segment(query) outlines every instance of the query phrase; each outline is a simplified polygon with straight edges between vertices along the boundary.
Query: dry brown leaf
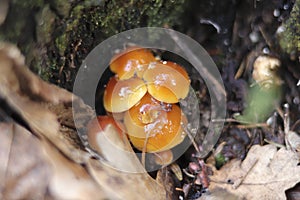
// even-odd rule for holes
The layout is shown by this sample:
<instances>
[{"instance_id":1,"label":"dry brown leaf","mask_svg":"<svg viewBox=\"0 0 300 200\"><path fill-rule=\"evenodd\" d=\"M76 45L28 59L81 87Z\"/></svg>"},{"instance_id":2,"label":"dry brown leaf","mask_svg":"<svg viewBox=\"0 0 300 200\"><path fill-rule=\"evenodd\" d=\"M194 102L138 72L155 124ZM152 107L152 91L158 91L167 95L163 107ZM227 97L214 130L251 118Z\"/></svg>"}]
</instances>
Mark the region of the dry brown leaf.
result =
<instances>
[{"instance_id":1,"label":"dry brown leaf","mask_svg":"<svg viewBox=\"0 0 300 200\"><path fill-rule=\"evenodd\" d=\"M43 157L41 150L41 146L38 140L34 137L25 129L13 123L0 123L0 173L0 199L40 199L45 196L47 189L47 183L50 177L51 171L49 166Z\"/></svg>"},{"instance_id":2,"label":"dry brown leaf","mask_svg":"<svg viewBox=\"0 0 300 200\"><path fill-rule=\"evenodd\" d=\"M1 199L43 199L50 196L55 199L96 199L108 198L98 185L88 174L83 167L72 162L59 153L57 149L53 148L48 142L39 140L28 131L19 125L12 123L0 123L0 162L3 163L0 168L0 179Z\"/></svg>"},{"instance_id":3,"label":"dry brown leaf","mask_svg":"<svg viewBox=\"0 0 300 200\"><path fill-rule=\"evenodd\" d=\"M121 172L113 168L108 164L102 163L92 159L87 163L89 171L98 183L107 193L111 195L111 199L125 199L138 200L143 199L148 200L156 199L160 200L161 199L165 199L165 193L162 186L161 186L153 179L146 173L137 173Z\"/></svg>"},{"instance_id":4,"label":"dry brown leaf","mask_svg":"<svg viewBox=\"0 0 300 200\"><path fill-rule=\"evenodd\" d=\"M288 144L291 149L291 150L295 151L300 152L300 135L296 132L292 131L288 131L286 135L286 140Z\"/></svg>"},{"instance_id":5,"label":"dry brown leaf","mask_svg":"<svg viewBox=\"0 0 300 200\"><path fill-rule=\"evenodd\" d=\"M145 169L144 168L141 164L136 155L133 151L132 149L126 136L124 135L126 138L120 138L120 136L115 128L111 125L107 125L105 129L97 134L96 139L97 146L98 148L96 150L101 153L102 157L113 167L121 170L126 172L141 173L146 173Z\"/></svg>"},{"instance_id":6,"label":"dry brown leaf","mask_svg":"<svg viewBox=\"0 0 300 200\"><path fill-rule=\"evenodd\" d=\"M5 20L8 12L9 6L9 0L2 0L0 3L0 24L1 26L3 22L4 23Z\"/></svg>"},{"instance_id":7,"label":"dry brown leaf","mask_svg":"<svg viewBox=\"0 0 300 200\"><path fill-rule=\"evenodd\" d=\"M48 160L52 167L53 172L50 178L48 186L48 190L52 196L56 199L83 199L81 200L90 199L106 199L111 197L111 195L107 194L103 190L91 177L88 173L82 166L75 163L69 160L62 155L57 149L53 149L49 143L43 142L43 148L46 154L45 158Z\"/></svg>"},{"instance_id":8,"label":"dry brown leaf","mask_svg":"<svg viewBox=\"0 0 300 200\"><path fill-rule=\"evenodd\" d=\"M1 63L0 74L2 75L0 78L1 88L1 92L4 94L9 91L20 94L24 93L28 97L33 100L37 99L41 99L45 101L54 103L56 104L60 102L68 102L72 101L72 94L65 90L59 88L53 85L51 85L43 81L37 76L32 73L25 65L25 59L18 49L13 45L6 43L0 43L0 59Z\"/></svg>"},{"instance_id":9,"label":"dry brown leaf","mask_svg":"<svg viewBox=\"0 0 300 200\"><path fill-rule=\"evenodd\" d=\"M90 159L87 165L88 169L96 181L109 193L115 194L114 199L166 199L166 194L162 185L158 184L155 180L151 178L143 167L130 146L128 140L123 141L114 127L109 124L105 129L98 134L96 139L99 146L99 149L104 157L105 161L101 161L101 162Z\"/></svg>"},{"instance_id":10,"label":"dry brown leaf","mask_svg":"<svg viewBox=\"0 0 300 200\"><path fill-rule=\"evenodd\" d=\"M221 168L221 170L214 170L214 174L211 178L211 184L209 188L212 191L216 189L224 189L229 193L231 193L239 197L239 199L285 199L285 191L294 186L300 181L300 169L298 156L293 152L282 148L278 150L275 146L271 145L259 146L258 144L251 147L245 160L242 162L238 160L233 160Z\"/></svg>"},{"instance_id":11,"label":"dry brown leaf","mask_svg":"<svg viewBox=\"0 0 300 200\"><path fill-rule=\"evenodd\" d=\"M83 105L82 101L67 91L45 82L31 72L24 64L24 58L16 47L10 44L0 43L0 61L1 65L0 72L0 99L3 99L14 112L21 116L22 120L24 120L31 130L40 137L44 137L48 139L71 159L79 163L83 163L87 158L87 154L74 146L68 136L70 135L61 134L60 130L62 127L58 120L59 119L57 114L49 111L47 104L52 105L52 107L63 105L67 106L70 111L72 111L71 102L74 97L74 104ZM77 136L76 130L73 128L73 135ZM71 113L69 119L73 118Z\"/></svg>"},{"instance_id":12,"label":"dry brown leaf","mask_svg":"<svg viewBox=\"0 0 300 200\"><path fill-rule=\"evenodd\" d=\"M94 114L93 110L89 106L85 105L81 99L66 91L43 81L28 70L24 64L24 58L15 46L0 43L0 100L6 103L0 106L0 111L4 111L4 118L10 121L16 121L27 127L29 131L17 125L12 126L21 128L19 132L15 133L6 126L0 131L1 143L0 164L0 186L1 191L0 198L17 199L31 198L36 199L46 198L63 199L100 199L104 198L115 199L142 199L146 198L165 199L165 193L164 188L148 175L141 166L139 160L132 155L132 148L128 148L129 144L118 143L121 148L126 148L126 152L131 152L130 154L121 154L115 157L111 156L118 154L113 148L107 148L102 155L109 163L105 163L90 159L91 155L83 148L78 136L77 129L82 135L86 130L87 124ZM19 150L17 154L12 154L11 149L17 148L12 145L12 137L7 132L21 135ZM130 171L135 170L141 173L126 173L114 169L109 166L115 166ZM72 111L74 105L78 112L74 117ZM9 172L19 165L17 172ZM108 137L113 136L113 131L108 131ZM18 164L8 165L8 160ZM32 163L28 167L27 157ZM14 116L9 116L10 112L14 112ZM30 181L34 182L33 186ZM26 136L23 136L24 131Z\"/></svg>"}]
</instances>

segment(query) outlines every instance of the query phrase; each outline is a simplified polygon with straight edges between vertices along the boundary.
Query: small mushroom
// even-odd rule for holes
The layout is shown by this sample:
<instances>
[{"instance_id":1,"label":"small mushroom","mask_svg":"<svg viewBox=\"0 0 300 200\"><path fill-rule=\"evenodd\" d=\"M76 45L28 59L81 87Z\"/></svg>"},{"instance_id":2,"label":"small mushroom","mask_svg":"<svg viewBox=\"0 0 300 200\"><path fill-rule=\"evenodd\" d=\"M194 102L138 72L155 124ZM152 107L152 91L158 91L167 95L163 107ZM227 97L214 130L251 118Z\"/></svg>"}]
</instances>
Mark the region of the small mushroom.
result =
<instances>
[{"instance_id":1,"label":"small mushroom","mask_svg":"<svg viewBox=\"0 0 300 200\"><path fill-rule=\"evenodd\" d=\"M154 160L156 164L164 166L168 165L173 162L173 154L171 150L168 150L164 151L155 153L155 157Z\"/></svg>"},{"instance_id":2,"label":"small mushroom","mask_svg":"<svg viewBox=\"0 0 300 200\"><path fill-rule=\"evenodd\" d=\"M181 143L186 135L182 128L182 123L186 123L186 119L179 106L175 104L169 105L163 105L158 101L154 99L151 95L147 93L141 100L141 101L125 113L124 119L124 123L131 142L136 148L142 151L144 150L147 152L158 152L170 149L175 146Z\"/></svg>"},{"instance_id":3,"label":"small mushroom","mask_svg":"<svg viewBox=\"0 0 300 200\"><path fill-rule=\"evenodd\" d=\"M92 148L98 151L99 151L99 148L97 142L97 135L105 130L108 125L112 125L115 129L121 138L123 138L125 127L120 123L114 120L114 118L110 116L98 116L90 121L88 124L87 129L88 130L87 134L88 138L88 142Z\"/></svg>"},{"instance_id":4,"label":"small mushroom","mask_svg":"<svg viewBox=\"0 0 300 200\"><path fill-rule=\"evenodd\" d=\"M257 57L255 61L254 60L252 76L255 81L261 86L267 89L268 89L273 85L281 85L282 83L282 79L281 81L279 74L278 76L278 71L281 65L281 61L277 58L264 55L260 55L262 56Z\"/></svg>"},{"instance_id":5,"label":"small mushroom","mask_svg":"<svg viewBox=\"0 0 300 200\"><path fill-rule=\"evenodd\" d=\"M144 69L152 62L156 62L156 60L152 52L147 49L145 49L137 47L132 47L130 48L129 48L125 51L118 54L113 58L111 63L110 64L110 68L112 72L116 73L119 79L121 80L128 79L132 77L136 74L137 74L137 76L141 78L143 74Z\"/></svg>"},{"instance_id":6,"label":"small mushroom","mask_svg":"<svg viewBox=\"0 0 300 200\"><path fill-rule=\"evenodd\" d=\"M189 77L187 73L184 68L177 64L173 62L162 61L164 62L160 62L152 64L146 69L144 73L143 78L147 83L148 92L155 98L160 101L167 103L177 103L180 99L184 99L187 95L189 91L190 81Z\"/></svg>"},{"instance_id":7,"label":"small mushroom","mask_svg":"<svg viewBox=\"0 0 300 200\"><path fill-rule=\"evenodd\" d=\"M143 80L134 77L126 80L117 80L117 78L116 77L112 77L107 84L104 94L103 102L104 104L104 108L109 112L118 113L123 112L129 109L137 103L146 94L147 90L147 88Z\"/></svg>"},{"instance_id":8,"label":"small mushroom","mask_svg":"<svg viewBox=\"0 0 300 200\"><path fill-rule=\"evenodd\" d=\"M156 61L151 51L137 47L133 47L117 55L112 60L110 66L111 71L117 74L111 78L107 84L104 94L103 100L106 111L113 116L118 118L124 116L124 124L126 128L128 136L133 146L144 152L164 152L181 143L186 135L182 127L187 121L179 106L175 104L187 96L190 88L190 80L188 74L184 68L174 62ZM164 163L168 163L166 160Z\"/></svg>"}]
</instances>

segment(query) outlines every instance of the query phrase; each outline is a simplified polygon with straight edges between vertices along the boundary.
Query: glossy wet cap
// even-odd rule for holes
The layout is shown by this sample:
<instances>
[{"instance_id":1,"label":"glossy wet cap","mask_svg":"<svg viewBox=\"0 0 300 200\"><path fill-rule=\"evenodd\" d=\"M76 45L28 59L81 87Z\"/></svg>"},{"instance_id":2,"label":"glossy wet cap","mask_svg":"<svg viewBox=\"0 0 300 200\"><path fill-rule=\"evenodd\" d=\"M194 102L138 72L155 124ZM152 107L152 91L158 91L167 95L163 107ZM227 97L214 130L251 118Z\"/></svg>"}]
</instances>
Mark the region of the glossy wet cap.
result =
<instances>
[{"instance_id":1,"label":"glossy wet cap","mask_svg":"<svg viewBox=\"0 0 300 200\"><path fill-rule=\"evenodd\" d=\"M173 62L165 61L149 65L149 66L145 71L142 78L146 81L147 85L148 92L155 98L160 101L167 103L176 103L180 101L180 99L184 99L188 94L190 85L190 80L188 74L184 68Z\"/></svg>"},{"instance_id":2,"label":"glossy wet cap","mask_svg":"<svg viewBox=\"0 0 300 200\"><path fill-rule=\"evenodd\" d=\"M113 57L111 64L110 62L110 68L112 72L116 73L119 79L122 80L131 78L136 74L138 77L142 77L144 69L147 68L148 64L153 63L151 62L156 62L156 60L154 56L150 50L142 48L136 47L131 47Z\"/></svg>"},{"instance_id":3,"label":"glossy wet cap","mask_svg":"<svg viewBox=\"0 0 300 200\"><path fill-rule=\"evenodd\" d=\"M142 151L146 144L146 152L158 152L162 151L167 150L177 145L183 141L185 134L182 128L182 123L186 123L185 118L179 106L175 104L169 105L163 105L152 97L150 94L146 94L139 103L134 106L128 111L125 113L124 120L124 124L127 130L130 140L134 146L138 149Z\"/></svg>"},{"instance_id":4,"label":"glossy wet cap","mask_svg":"<svg viewBox=\"0 0 300 200\"><path fill-rule=\"evenodd\" d=\"M119 80L115 77L112 77L107 84L105 90L103 100L104 108L109 112L115 112L119 113L128 110L138 102L140 101L142 97L146 94L147 90L147 88L143 80L142 80L138 78L132 78L125 80Z\"/></svg>"}]
</instances>

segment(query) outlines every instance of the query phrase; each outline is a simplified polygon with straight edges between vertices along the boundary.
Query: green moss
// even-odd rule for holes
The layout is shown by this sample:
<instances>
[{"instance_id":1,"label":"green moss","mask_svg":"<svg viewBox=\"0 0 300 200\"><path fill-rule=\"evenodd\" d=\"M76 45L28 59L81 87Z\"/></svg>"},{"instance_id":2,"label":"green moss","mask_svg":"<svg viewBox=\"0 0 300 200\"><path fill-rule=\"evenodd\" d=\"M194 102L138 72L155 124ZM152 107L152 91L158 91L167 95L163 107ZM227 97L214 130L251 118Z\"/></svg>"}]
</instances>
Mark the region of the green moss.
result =
<instances>
[{"instance_id":1,"label":"green moss","mask_svg":"<svg viewBox=\"0 0 300 200\"><path fill-rule=\"evenodd\" d=\"M69 14L71 7L71 3L69 1L63 0L51 0L49 1L52 8L56 10L59 15L62 16L67 17Z\"/></svg>"},{"instance_id":2,"label":"green moss","mask_svg":"<svg viewBox=\"0 0 300 200\"><path fill-rule=\"evenodd\" d=\"M51 35L53 31L55 18L56 16L50 9L49 5L47 5L36 15L37 27L36 25L37 41L39 43L48 43L52 40Z\"/></svg>"},{"instance_id":3,"label":"green moss","mask_svg":"<svg viewBox=\"0 0 300 200\"><path fill-rule=\"evenodd\" d=\"M226 163L226 159L224 155L221 153L217 153L219 154L215 155L215 160L216 164L215 165L217 169L219 169Z\"/></svg>"},{"instance_id":4,"label":"green moss","mask_svg":"<svg viewBox=\"0 0 300 200\"><path fill-rule=\"evenodd\" d=\"M162 26L169 25L180 24L178 17L183 12L182 5L184 4L184 0L172 1L168 1L168 3L163 2L165 1L160 0L156 0L154 4L153 5L149 5L149 9L144 9L145 15L149 17L148 26L157 26L161 27ZM165 16L164 20L163 18L162 20L161 16ZM173 13L169 16L168 13Z\"/></svg>"},{"instance_id":5,"label":"green moss","mask_svg":"<svg viewBox=\"0 0 300 200\"><path fill-rule=\"evenodd\" d=\"M281 47L286 53L290 53L294 51L300 52L300 0L297 0L295 3L290 15L289 19L286 21L284 25L285 31L280 34L279 35L279 42Z\"/></svg>"},{"instance_id":6,"label":"green moss","mask_svg":"<svg viewBox=\"0 0 300 200\"><path fill-rule=\"evenodd\" d=\"M182 5L184 4L184 0L174 1L150 0L141 1L135 0L126 0L121 2L114 0L106 1L101 5L96 8L92 12L96 11L94 15L91 16L91 24L94 25L100 25L106 35L110 36L119 32L130 29L138 27L142 27L149 26L154 27L171 26L179 24L179 17L182 12ZM97 28L96 26L93 28Z\"/></svg>"},{"instance_id":7,"label":"green moss","mask_svg":"<svg viewBox=\"0 0 300 200\"><path fill-rule=\"evenodd\" d=\"M84 6L82 5L79 5L75 6L71 12L70 16L70 20L71 19L69 23L67 23L67 27L65 31L68 32L74 30L74 28L78 27L79 26L80 16L82 16L84 8Z\"/></svg>"},{"instance_id":8,"label":"green moss","mask_svg":"<svg viewBox=\"0 0 300 200\"><path fill-rule=\"evenodd\" d=\"M60 55L61 56L63 56L67 46L68 42L66 34L62 34L62 35L56 38L55 40L55 44L57 48Z\"/></svg>"}]
</instances>

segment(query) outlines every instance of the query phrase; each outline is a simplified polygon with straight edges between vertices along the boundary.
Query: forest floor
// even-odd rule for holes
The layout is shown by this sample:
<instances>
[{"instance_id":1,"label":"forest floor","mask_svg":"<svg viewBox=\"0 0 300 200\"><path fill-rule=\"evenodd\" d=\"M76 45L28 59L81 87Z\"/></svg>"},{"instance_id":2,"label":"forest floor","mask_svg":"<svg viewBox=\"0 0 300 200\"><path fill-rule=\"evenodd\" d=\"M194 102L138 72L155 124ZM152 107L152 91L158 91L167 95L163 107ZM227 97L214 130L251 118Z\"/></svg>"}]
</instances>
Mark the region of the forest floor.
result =
<instances>
[{"instance_id":1,"label":"forest floor","mask_svg":"<svg viewBox=\"0 0 300 200\"><path fill-rule=\"evenodd\" d=\"M284 48L285 38L281 34L293 8L295 2L291 0L283 1L235 1L229 0L224 2L212 1L207 4L198 5L196 1L190 1L183 12L182 24L171 27L189 36L203 46L215 63L221 75L226 93L226 119L211 119L211 102L208 89L203 78L191 73L191 84L200 100L199 104L201 121L199 130L194 142L181 157L169 166L148 174L130 178L95 162L93 153L93 159L89 158L83 144L76 134L76 129L82 130L91 116L91 108L83 103L76 97L74 101L70 93L47 84L29 72L18 67L24 65L24 58L20 55L9 57L9 52L14 52L13 47L0 46L0 61L11 70L0 69L0 118L2 122L19 124L15 127L0 124L0 130L15 134L2 135L0 149L3 154L0 158L6 165L1 166L0 180L1 197L14 198L38 198L42 197L56 198L93 197L98 192L108 198L138 198L142 196L146 186L141 184L135 188L128 186L137 182L146 183L153 187L145 195L152 195L167 192L168 199L300 199L300 171L299 167L300 137L300 62L299 49ZM63 67L55 72L48 81L71 91L76 75L76 64L81 63L76 51L87 51L79 44L72 47L75 65L71 67ZM203 143L209 124L212 120L225 122L218 141L210 153L202 157L198 156L203 147ZM78 182L71 187L77 187L79 192L67 194L62 193L59 188L71 183L75 178ZM155 54L165 60L177 61L178 56L158 50L152 49ZM12 155L22 155L26 158L25 151L31 152L37 159L26 162ZM86 116L73 116L72 104L87 112ZM96 94L96 103L102 103L103 90ZM105 111L102 106L96 108L97 115L103 115ZM21 185L29 178L35 179L35 184ZM7 167L21 162L22 169ZM37 182L41 184L36 189L37 193L31 192ZM117 186L120 196L112 191L113 186ZM159 183L165 185L163 189L151 178L156 178ZM31 147L24 145L21 141L32 143ZM106 152L111 155L115 153L113 150ZM79 129L74 123L79 120ZM29 174L33 170L40 170L33 174ZM134 158L130 158L133 163L137 162ZM11 145L13 141L17 142L15 146ZM50 166L54 166L54 170L49 170ZM47 180L43 185L41 179ZM41 148L46 154L39 152ZM36 137L32 139L31 132ZM56 147L57 151L49 147ZM118 159L123 159L121 154ZM14 158L9 159L7 155ZM59 133L67 137L63 137Z\"/></svg>"}]
</instances>

